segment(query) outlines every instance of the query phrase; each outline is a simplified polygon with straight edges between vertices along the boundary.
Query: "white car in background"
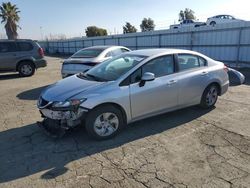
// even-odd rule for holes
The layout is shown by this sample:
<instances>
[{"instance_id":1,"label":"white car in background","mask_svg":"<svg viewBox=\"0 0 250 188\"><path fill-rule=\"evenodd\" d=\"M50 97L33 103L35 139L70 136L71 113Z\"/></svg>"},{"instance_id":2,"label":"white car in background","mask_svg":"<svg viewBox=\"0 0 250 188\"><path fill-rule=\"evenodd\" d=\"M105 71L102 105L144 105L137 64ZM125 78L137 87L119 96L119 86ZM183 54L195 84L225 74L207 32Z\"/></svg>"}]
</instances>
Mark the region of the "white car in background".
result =
<instances>
[{"instance_id":1,"label":"white car in background","mask_svg":"<svg viewBox=\"0 0 250 188\"><path fill-rule=\"evenodd\" d=\"M208 18L206 23L208 24L206 25L216 26L214 25L218 24L226 23L239 22L244 20L237 19L234 17L230 15L218 15Z\"/></svg>"},{"instance_id":2,"label":"white car in background","mask_svg":"<svg viewBox=\"0 0 250 188\"><path fill-rule=\"evenodd\" d=\"M189 28L198 27L206 25L206 23L197 21L192 19L187 19L185 20L184 20L178 24L170 25L170 29L176 29L185 28Z\"/></svg>"},{"instance_id":3,"label":"white car in background","mask_svg":"<svg viewBox=\"0 0 250 188\"><path fill-rule=\"evenodd\" d=\"M63 78L82 72L86 71L90 69L96 65L103 62L104 61L112 58L116 56L120 55L125 52L129 52L131 50L127 48L122 46L93 46L91 47L85 48L78 51L70 57L69 58L64 60L63 63L61 71L62 78Z\"/></svg>"}]
</instances>

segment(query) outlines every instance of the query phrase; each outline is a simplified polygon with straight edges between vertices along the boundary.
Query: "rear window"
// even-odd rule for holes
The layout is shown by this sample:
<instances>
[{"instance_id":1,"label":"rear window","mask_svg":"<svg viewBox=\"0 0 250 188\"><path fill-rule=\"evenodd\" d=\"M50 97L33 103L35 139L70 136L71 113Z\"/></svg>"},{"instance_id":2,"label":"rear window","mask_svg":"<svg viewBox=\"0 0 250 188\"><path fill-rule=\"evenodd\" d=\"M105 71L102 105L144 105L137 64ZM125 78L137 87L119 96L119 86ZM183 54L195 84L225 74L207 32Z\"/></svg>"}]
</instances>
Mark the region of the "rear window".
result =
<instances>
[{"instance_id":1,"label":"rear window","mask_svg":"<svg viewBox=\"0 0 250 188\"><path fill-rule=\"evenodd\" d=\"M118 49L112 50L112 52L113 56L117 56L123 53L121 49L120 48Z\"/></svg>"},{"instance_id":2,"label":"rear window","mask_svg":"<svg viewBox=\"0 0 250 188\"><path fill-rule=\"evenodd\" d=\"M81 50L77 52L70 57L74 58L92 58L96 57L101 53L102 53L104 49L85 49Z\"/></svg>"},{"instance_id":3,"label":"rear window","mask_svg":"<svg viewBox=\"0 0 250 188\"><path fill-rule=\"evenodd\" d=\"M31 43L25 42L19 42L17 43L20 51L29 51L33 50L33 45Z\"/></svg>"},{"instance_id":4,"label":"rear window","mask_svg":"<svg viewBox=\"0 0 250 188\"><path fill-rule=\"evenodd\" d=\"M16 49L16 44L13 42L4 42L0 43L0 53L14 52L18 49Z\"/></svg>"}]
</instances>

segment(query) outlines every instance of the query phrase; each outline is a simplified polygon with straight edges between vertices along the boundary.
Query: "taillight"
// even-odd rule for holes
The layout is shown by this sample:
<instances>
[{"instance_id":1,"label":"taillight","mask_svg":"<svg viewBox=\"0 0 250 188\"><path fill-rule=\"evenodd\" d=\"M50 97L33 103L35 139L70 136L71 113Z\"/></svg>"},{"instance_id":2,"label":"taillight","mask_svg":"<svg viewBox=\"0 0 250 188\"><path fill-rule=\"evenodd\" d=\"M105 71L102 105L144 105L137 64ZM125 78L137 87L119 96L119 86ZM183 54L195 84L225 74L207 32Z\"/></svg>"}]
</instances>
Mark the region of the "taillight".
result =
<instances>
[{"instance_id":1,"label":"taillight","mask_svg":"<svg viewBox=\"0 0 250 188\"><path fill-rule=\"evenodd\" d=\"M228 72L229 70L227 66L225 64L223 70L224 68L224 71Z\"/></svg>"},{"instance_id":2,"label":"taillight","mask_svg":"<svg viewBox=\"0 0 250 188\"><path fill-rule=\"evenodd\" d=\"M39 48L38 51L39 55L42 57L44 57L44 53L43 48Z\"/></svg>"}]
</instances>

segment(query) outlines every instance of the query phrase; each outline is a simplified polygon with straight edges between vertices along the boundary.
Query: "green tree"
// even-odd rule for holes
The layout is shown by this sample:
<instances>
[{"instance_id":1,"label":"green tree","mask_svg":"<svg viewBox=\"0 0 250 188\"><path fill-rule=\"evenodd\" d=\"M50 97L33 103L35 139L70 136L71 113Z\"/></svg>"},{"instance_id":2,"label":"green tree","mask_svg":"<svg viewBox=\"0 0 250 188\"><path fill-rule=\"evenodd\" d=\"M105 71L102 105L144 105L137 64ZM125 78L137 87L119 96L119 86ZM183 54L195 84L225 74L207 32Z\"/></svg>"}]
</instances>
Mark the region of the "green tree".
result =
<instances>
[{"instance_id":1,"label":"green tree","mask_svg":"<svg viewBox=\"0 0 250 188\"><path fill-rule=\"evenodd\" d=\"M188 19L195 19L195 14L194 16L195 12L194 11L188 8L187 7L184 11L182 10L180 11L179 16L179 21L182 21Z\"/></svg>"},{"instance_id":2,"label":"green tree","mask_svg":"<svg viewBox=\"0 0 250 188\"><path fill-rule=\"evenodd\" d=\"M99 28L95 26L89 26L85 31L87 37L102 36L106 36L107 34L107 30L102 28Z\"/></svg>"},{"instance_id":3,"label":"green tree","mask_svg":"<svg viewBox=\"0 0 250 188\"><path fill-rule=\"evenodd\" d=\"M20 13L19 9L15 6L17 5L13 5L9 2L5 3L1 3L3 4L0 6L0 18L3 20L0 22L5 24L5 26L6 34L9 40L10 39L17 39L18 36L17 29L20 28L18 25L20 18L18 14Z\"/></svg>"},{"instance_id":4,"label":"green tree","mask_svg":"<svg viewBox=\"0 0 250 188\"><path fill-rule=\"evenodd\" d=\"M126 33L133 33L137 32L137 28L136 30L135 26L132 25L128 22L127 21L124 27L123 25L123 31L124 35Z\"/></svg>"},{"instance_id":5,"label":"green tree","mask_svg":"<svg viewBox=\"0 0 250 188\"><path fill-rule=\"evenodd\" d=\"M154 21L150 18L144 18L142 21L141 25L140 26L142 32L149 31L153 31L155 27Z\"/></svg>"}]
</instances>

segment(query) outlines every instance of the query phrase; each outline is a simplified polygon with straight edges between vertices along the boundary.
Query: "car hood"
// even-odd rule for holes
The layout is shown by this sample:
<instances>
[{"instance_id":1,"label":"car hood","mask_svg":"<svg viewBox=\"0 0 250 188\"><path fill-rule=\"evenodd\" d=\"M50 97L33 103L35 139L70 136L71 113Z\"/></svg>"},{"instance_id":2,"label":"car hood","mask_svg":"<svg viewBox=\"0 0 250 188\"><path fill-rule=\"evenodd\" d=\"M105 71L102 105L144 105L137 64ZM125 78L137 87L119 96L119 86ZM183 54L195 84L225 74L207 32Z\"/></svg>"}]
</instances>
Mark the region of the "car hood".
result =
<instances>
[{"instance_id":1,"label":"car hood","mask_svg":"<svg viewBox=\"0 0 250 188\"><path fill-rule=\"evenodd\" d=\"M102 85L107 83L105 82L101 82L85 80L77 77L77 75L76 75L69 77L59 81L52 85L48 87L41 93L41 97L46 100L51 102L54 101L65 101L77 95L90 89L96 88L101 86Z\"/></svg>"},{"instance_id":2,"label":"car hood","mask_svg":"<svg viewBox=\"0 0 250 188\"><path fill-rule=\"evenodd\" d=\"M97 58L69 58L63 61L65 62L62 63L67 64L71 64L84 63L88 63L89 61L89 63L93 62L97 62Z\"/></svg>"}]
</instances>

